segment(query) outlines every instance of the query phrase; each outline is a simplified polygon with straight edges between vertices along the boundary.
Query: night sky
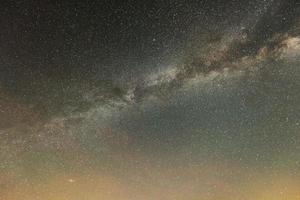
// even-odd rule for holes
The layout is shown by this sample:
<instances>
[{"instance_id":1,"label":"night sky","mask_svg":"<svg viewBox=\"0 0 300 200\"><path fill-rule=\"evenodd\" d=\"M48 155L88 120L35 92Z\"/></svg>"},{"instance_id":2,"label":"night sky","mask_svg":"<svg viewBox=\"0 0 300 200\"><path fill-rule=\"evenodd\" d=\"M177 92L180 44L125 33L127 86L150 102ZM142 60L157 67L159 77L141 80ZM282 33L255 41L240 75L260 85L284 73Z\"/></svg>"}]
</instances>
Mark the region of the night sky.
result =
<instances>
[{"instance_id":1,"label":"night sky","mask_svg":"<svg viewBox=\"0 0 300 200\"><path fill-rule=\"evenodd\" d=\"M178 0L168 1L132 0L120 1L110 0L89 1L15 0L1 2L0 15L0 200L300 200L300 2L296 0Z\"/></svg>"}]
</instances>

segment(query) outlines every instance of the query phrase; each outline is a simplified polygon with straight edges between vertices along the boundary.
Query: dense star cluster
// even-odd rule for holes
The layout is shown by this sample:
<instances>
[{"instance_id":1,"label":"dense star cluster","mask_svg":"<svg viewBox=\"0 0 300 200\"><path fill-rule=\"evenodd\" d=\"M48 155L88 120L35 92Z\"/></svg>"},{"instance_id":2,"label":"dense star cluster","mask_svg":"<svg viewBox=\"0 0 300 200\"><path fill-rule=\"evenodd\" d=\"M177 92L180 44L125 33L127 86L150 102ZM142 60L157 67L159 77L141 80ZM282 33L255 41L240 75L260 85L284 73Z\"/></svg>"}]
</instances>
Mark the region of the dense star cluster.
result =
<instances>
[{"instance_id":1,"label":"dense star cluster","mask_svg":"<svg viewBox=\"0 0 300 200\"><path fill-rule=\"evenodd\" d=\"M300 3L295 0L227 0L121 1L28 1L17 0L3 3L0 9L0 200L100 200L189 200L204 199L208 200L231 199L259 200L300 199Z\"/></svg>"}]
</instances>

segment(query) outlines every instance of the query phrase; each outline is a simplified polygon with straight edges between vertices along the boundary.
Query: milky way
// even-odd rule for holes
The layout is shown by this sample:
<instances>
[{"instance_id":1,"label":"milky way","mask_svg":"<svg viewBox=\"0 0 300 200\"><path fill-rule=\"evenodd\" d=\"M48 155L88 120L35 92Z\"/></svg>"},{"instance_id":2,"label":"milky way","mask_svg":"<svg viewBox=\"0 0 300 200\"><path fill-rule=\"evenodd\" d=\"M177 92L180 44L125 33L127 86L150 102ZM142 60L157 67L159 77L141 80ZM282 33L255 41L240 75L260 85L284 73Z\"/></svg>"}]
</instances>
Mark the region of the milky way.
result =
<instances>
[{"instance_id":1,"label":"milky way","mask_svg":"<svg viewBox=\"0 0 300 200\"><path fill-rule=\"evenodd\" d=\"M300 199L300 13L300 3L292 0L238 1L234 0L198 1L175 0L171 1L86 1L82 2L54 1L13 1L2 4L0 13L0 199L9 200L99 200L143 200L250 199Z\"/></svg>"}]
</instances>

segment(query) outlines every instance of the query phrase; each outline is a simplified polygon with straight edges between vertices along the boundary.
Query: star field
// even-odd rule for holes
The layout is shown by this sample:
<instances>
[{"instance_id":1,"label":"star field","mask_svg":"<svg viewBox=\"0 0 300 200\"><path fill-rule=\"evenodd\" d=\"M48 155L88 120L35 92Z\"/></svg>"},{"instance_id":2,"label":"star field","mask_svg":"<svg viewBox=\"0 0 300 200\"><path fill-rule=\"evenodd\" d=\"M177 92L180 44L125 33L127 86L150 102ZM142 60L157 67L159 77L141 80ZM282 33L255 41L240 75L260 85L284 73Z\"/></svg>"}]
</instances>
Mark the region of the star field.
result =
<instances>
[{"instance_id":1,"label":"star field","mask_svg":"<svg viewBox=\"0 0 300 200\"><path fill-rule=\"evenodd\" d=\"M19 1L2 2L0 10L0 200L154 200L239 199L248 200L295 200L300 199L300 132L300 4L295 0L239 1L235 0L193 1L182 0L168 1L82 1L78 2L64 1Z\"/></svg>"}]
</instances>

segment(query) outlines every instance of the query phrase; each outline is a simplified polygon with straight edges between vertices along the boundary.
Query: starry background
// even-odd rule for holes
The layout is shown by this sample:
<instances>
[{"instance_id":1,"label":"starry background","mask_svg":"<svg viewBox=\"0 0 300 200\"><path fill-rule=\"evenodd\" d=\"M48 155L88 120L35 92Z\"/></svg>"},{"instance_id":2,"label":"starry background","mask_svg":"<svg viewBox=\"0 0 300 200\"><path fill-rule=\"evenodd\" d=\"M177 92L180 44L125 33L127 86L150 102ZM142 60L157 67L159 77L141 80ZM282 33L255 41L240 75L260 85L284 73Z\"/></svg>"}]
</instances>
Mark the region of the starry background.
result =
<instances>
[{"instance_id":1,"label":"starry background","mask_svg":"<svg viewBox=\"0 0 300 200\"><path fill-rule=\"evenodd\" d=\"M125 1L16 1L1 1L0 16L0 200L99 200L150 200L247 199L255 200L300 199L300 10L300 4L295 0L223 0Z\"/></svg>"}]
</instances>

